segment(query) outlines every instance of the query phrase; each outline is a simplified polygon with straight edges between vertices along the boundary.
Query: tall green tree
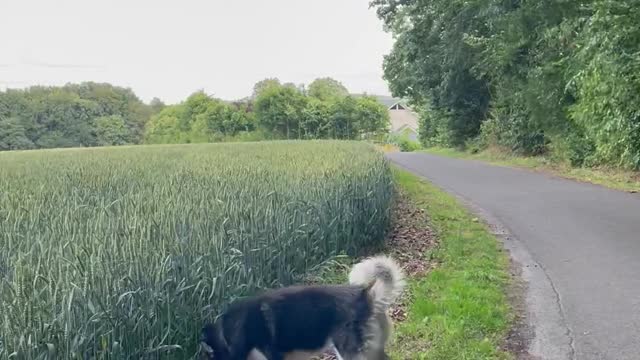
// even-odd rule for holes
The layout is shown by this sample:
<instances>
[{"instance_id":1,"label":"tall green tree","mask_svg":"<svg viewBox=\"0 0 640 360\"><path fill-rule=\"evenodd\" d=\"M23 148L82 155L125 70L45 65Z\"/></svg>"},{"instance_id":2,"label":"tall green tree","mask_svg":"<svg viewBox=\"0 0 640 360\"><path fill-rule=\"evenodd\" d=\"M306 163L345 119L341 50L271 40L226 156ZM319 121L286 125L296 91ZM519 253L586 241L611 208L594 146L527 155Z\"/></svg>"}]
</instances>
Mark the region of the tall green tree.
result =
<instances>
[{"instance_id":1,"label":"tall green tree","mask_svg":"<svg viewBox=\"0 0 640 360\"><path fill-rule=\"evenodd\" d=\"M356 117L359 118L359 130L362 137L374 137L387 132L390 124L390 118L388 110L385 106L378 102L377 98L370 96L364 96L356 99L356 108L355 106Z\"/></svg>"},{"instance_id":2,"label":"tall green tree","mask_svg":"<svg viewBox=\"0 0 640 360\"><path fill-rule=\"evenodd\" d=\"M258 97L262 91L271 87L277 87L281 86L281 83L279 79L275 78L266 78L256 83L253 88L253 92L251 98L254 99Z\"/></svg>"},{"instance_id":3,"label":"tall green tree","mask_svg":"<svg viewBox=\"0 0 640 360\"><path fill-rule=\"evenodd\" d=\"M163 110L166 106L166 105L163 101L156 97L155 97L150 101L149 105L152 116L158 113Z\"/></svg>"},{"instance_id":4,"label":"tall green tree","mask_svg":"<svg viewBox=\"0 0 640 360\"><path fill-rule=\"evenodd\" d=\"M332 113L331 103L319 100L316 98L310 98L302 112L302 122L301 126L302 132L302 138L307 139L319 139L328 138L330 130Z\"/></svg>"},{"instance_id":5,"label":"tall green tree","mask_svg":"<svg viewBox=\"0 0 640 360\"><path fill-rule=\"evenodd\" d=\"M103 116L95 119L95 125L96 141L97 145L104 146L122 145L129 144L131 140L131 135L124 119L118 115L112 115L110 116Z\"/></svg>"},{"instance_id":6,"label":"tall green tree","mask_svg":"<svg viewBox=\"0 0 640 360\"><path fill-rule=\"evenodd\" d=\"M0 119L10 119L11 129L16 138L9 141L6 137L8 132L4 134L5 138L4 143L12 143L11 147L27 148L75 147L100 145L104 139L100 139L98 120L104 117L117 117L125 123L120 135L126 143L141 143L144 126L151 115L151 110L131 90L106 84L89 83L69 84L62 87L47 87L37 86L22 90L8 90L0 93ZM104 119L99 123L104 126ZM23 135L29 141L24 141Z\"/></svg>"},{"instance_id":7,"label":"tall green tree","mask_svg":"<svg viewBox=\"0 0 640 360\"><path fill-rule=\"evenodd\" d=\"M349 93L345 86L338 81L332 78L327 77L325 78L319 78L313 81L308 87L307 91L309 96L317 99L321 101L334 101L344 97L348 95Z\"/></svg>"},{"instance_id":8,"label":"tall green tree","mask_svg":"<svg viewBox=\"0 0 640 360\"><path fill-rule=\"evenodd\" d=\"M27 136L25 127L24 127L19 118L0 118L0 150L12 150L31 149L35 147L35 146Z\"/></svg>"},{"instance_id":9,"label":"tall green tree","mask_svg":"<svg viewBox=\"0 0 640 360\"><path fill-rule=\"evenodd\" d=\"M376 0L372 2L388 29L394 31L396 39L392 52L384 59L384 75L394 95L408 98L417 105L429 105L442 113L454 145L461 145L469 138L479 134L481 122L485 119L489 109L490 91L487 79L474 73L474 67L477 62L480 50L469 44L467 40L468 36L481 36L487 33L486 18L490 15L482 8L483 2L479 1L447 0L428 1L424 0Z\"/></svg>"},{"instance_id":10,"label":"tall green tree","mask_svg":"<svg viewBox=\"0 0 640 360\"><path fill-rule=\"evenodd\" d=\"M168 143L179 143L185 141L186 136L184 131L182 131L179 125L184 113L184 105L175 105L166 107L159 113L153 116L147 124L145 130L145 143L157 144Z\"/></svg>"},{"instance_id":11,"label":"tall green tree","mask_svg":"<svg viewBox=\"0 0 640 360\"><path fill-rule=\"evenodd\" d=\"M264 129L274 134L279 137L287 139L294 139L301 138L303 134L302 126L303 122L303 114L308 99L296 89L289 86L271 86L261 91L255 101L254 107L257 123Z\"/></svg>"},{"instance_id":12,"label":"tall green tree","mask_svg":"<svg viewBox=\"0 0 640 360\"><path fill-rule=\"evenodd\" d=\"M202 92L195 92L186 101L180 104L166 107L159 113L153 116L147 124L145 134L145 143L178 143L183 142L190 143L219 141L236 135L240 132L246 132L255 130L255 120L245 104L239 103L232 104L209 96Z\"/></svg>"}]
</instances>

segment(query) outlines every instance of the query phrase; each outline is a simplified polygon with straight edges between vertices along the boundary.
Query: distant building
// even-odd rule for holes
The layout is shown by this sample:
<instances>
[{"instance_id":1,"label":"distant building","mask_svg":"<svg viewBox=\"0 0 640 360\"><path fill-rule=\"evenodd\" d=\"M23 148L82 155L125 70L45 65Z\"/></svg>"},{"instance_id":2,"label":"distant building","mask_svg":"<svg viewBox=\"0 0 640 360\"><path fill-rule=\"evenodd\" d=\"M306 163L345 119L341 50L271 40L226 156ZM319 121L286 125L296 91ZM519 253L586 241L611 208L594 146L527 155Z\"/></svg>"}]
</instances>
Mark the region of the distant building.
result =
<instances>
[{"instance_id":1,"label":"distant building","mask_svg":"<svg viewBox=\"0 0 640 360\"><path fill-rule=\"evenodd\" d=\"M376 96L379 102L386 106L389 112L390 118L390 132L391 134L407 136L409 139L417 141L418 139L419 128L418 121L418 115L414 112L400 99L387 96Z\"/></svg>"}]
</instances>

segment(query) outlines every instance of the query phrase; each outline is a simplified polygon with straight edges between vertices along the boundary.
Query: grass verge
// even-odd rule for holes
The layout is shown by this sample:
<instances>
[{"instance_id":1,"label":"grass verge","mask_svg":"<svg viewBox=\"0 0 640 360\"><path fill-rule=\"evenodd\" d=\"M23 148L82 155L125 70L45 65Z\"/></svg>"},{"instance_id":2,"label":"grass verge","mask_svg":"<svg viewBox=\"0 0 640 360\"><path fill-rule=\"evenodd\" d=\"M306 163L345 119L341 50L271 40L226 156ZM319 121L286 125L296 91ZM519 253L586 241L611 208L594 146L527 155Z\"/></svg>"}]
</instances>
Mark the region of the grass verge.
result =
<instances>
[{"instance_id":1,"label":"grass verge","mask_svg":"<svg viewBox=\"0 0 640 360\"><path fill-rule=\"evenodd\" d=\"M422 359L446 360L473 359L513 359L512 355L505 349L504 340L512 325L513 318L507 295L509 283L509 261L497 240L489 230L452 197L424 180L405 171L394 169L394 176L403 204L418 211L402 211L402 207L396 207L394 217L402 217L400 226L392 230L387 242L388 246L386 251L395 257L420 256L410 252L405 242L398 243L397 237L410 234L412 242L428 242L428 250L420 252L424 259L416 259L431 270L418 272L408 278L408 288L403 301L395 310L399 310L404 321L396 322L393 341L389 353L393 360ZM345 283L352 264L358 260L345 256L339 256L311 271L308 283ZM428 239L433 230L438 239L437 245L433 246L433 239ZM405 217L417 214L421 215L407 221Z\"/></svg>"},{"instance_id":2,"label":"grass verge","mask_svg":"<svg viewBox=\"0 0 640 360\"><path fill-rule=\"evenodd\" d=\"M600 185L614 189L632 192L640 192L640 172L626 171L617 169L597 168L578 168L567 165L554 162L547 158L542 156L536 157L527 157L510 154L499 151L487 150L474 154L467 152L449 148L434 147L423 150L428 153L456 158L470 159L484 161L496 165L517 167L548 172L555 175L571 179Z\"/></svg>"},{"instance_id":3,"label":"grass verge","mask_svg":"<svg viewBox=\"0 0 640 360\"><path fill-rule=\"evenodd\" d=\"M395 170L396 183L415 205L427 212L430 224L439 236L439 245L425 255L440 265L425 276L410 279L408 288L410 303L407 308L407 320L396 325L395 339L391 355L395 359L510 359L511 355L502 349L502 343L510 327L512 318L506 292L509 284L509 261L495 237L454 198L427 182L405 171Z\"/></svg>"}]
</instances>

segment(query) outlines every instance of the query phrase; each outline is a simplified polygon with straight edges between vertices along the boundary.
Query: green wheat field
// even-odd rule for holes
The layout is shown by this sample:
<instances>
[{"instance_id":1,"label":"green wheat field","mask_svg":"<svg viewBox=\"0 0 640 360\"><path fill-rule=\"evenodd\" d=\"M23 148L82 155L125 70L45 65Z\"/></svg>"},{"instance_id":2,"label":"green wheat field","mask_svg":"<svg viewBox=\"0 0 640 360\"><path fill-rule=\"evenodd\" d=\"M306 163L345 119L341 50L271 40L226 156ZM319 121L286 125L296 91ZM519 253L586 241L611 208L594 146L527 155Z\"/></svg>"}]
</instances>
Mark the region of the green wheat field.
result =
<instances>
[{"instance_id":1,"label":"green wheat field","mask_svg":"<svg viewBox=\"0 0 640 360\"><path fill-rule=\"evenodd\" d=\"M0 359L137 359L146 358L189 359L197 356L199 332L204 320L211 320L226 303L260 289L294 283L338 253L356 254L362 249L380 244L390 219L389 209L393 193L392 174L381 153L365 143L323 141L126 147L12 152L0 153Z\"/></svg>"}]
</instances>

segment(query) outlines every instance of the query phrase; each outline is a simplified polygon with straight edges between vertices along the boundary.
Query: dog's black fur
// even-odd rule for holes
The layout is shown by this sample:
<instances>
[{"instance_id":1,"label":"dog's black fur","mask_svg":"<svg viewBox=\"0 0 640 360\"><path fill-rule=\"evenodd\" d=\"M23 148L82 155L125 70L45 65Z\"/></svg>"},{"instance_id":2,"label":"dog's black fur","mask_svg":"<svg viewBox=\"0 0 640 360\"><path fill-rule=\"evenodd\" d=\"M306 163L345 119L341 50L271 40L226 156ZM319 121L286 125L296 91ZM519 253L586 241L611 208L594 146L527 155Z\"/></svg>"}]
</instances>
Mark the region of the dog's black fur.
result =
<instances>
[{"instance_id":1,"label":"dog's black fur","mask_svg":"<svg viewBox=\"0 0 640 360\"><path fill-rule=\"evenodd\" d=\"M296 351L317 351L325 347L328 339L332 338L336 349L348 359L350 354L357 354L365 341L366 326L373 313L373 305L367 288L359 286L347 286L327 286L293 287L270 291L263 295L234 303L215 324L206 326L203 330L204 342L213 349L212 358L218 360L246 360L253 349L258 349L268 360L280 360L285 358L286 354Z\"/></svg>"},{"instance_id":2,"label":"dog's black fur","mask_svg":"<svg viewBox=\"0 0 640 360\"><path fill-rule=\"evenodd\" d=\"M350 360L381 360L388 359L384 349L393 327L386 311L401 293L405 283L402 271L393 259L382 256L363 260L353 266L349 276L349 285L315 286L298 286L269 291L261 295L236 302L213 324L203 328L203 347L210 360L290 360L306 359L334 347L339 358Z\"/></svg>"}]
</instances>

